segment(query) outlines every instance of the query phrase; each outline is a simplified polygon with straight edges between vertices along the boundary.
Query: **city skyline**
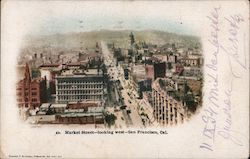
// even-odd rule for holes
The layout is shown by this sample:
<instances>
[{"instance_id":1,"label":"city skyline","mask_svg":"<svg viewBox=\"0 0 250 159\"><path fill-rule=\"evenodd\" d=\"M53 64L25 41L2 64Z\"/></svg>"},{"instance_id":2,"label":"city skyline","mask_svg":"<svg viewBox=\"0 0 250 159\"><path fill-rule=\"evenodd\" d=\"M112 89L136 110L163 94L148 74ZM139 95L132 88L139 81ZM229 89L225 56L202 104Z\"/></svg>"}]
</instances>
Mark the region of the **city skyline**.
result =
<instances>
[{"instance_id":1,"label":"city skyline","mask_svg":"<svg viewBox=\"0 0 250 159\"><path fill-rule=\"evenodd\" d=\"M91 124L98 128L120 128L137 127L141 128L162 126L166 127L188 122L190 118L202 105L203 61L201 45L198 39L194 40L192 45L185 45L191 37L182 36L172 37L167 34L169 41L164 40L160 42L155 38L144 39L138 40L137 33L139 38L140 33L127 32L95 32L85 39L85 43L89 42L92 44L81 48L81 42L75 42L77 47L73 49L66 48L61 45L57 47L57 43L54 44L54 49L45 47L40 47L32 45L23 49L18 59L19 69L21 71L24 63L26 65L23 71L24 78L17 83L17 99L20 112L21 118L32 124ZM98 34L103 35L98 38ZM148 32L151 34L155 32ZM127 44L123 45L125 41Z\"/></svg>"}]
</instances>

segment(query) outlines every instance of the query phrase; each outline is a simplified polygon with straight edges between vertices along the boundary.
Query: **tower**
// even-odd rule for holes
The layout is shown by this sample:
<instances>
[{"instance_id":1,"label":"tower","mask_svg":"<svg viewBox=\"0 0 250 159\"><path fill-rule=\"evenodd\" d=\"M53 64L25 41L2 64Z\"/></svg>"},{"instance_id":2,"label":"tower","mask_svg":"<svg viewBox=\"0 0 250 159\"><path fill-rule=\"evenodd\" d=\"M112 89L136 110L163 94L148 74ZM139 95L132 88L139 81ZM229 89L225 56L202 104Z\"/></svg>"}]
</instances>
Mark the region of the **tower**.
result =
<instances>
[{"instance_id":1,"label":"tower","mask_svg":"<svg viewBox=\"0 0 250 159\"><path fill-rule=\"evenodd\" d=\"M130 38L130 42L131 46L135 43L135 39L133 33L131 32L129 36Z\"/></svg>"},{"instance_id":2,"label":"tower","mask_svg":"<svg viewBox=\"0 0 250 159\"><path fill-rule=\"evenodd\" d=\"M28 63L26 63L25 70L25 75L24 76L25 80L29 83L31 82L31 77L29 68Z\"/></svg>"},{"instance_id":3,"label":"tower","mask_svg":"<svg viewBox=\"0 0 250 159\"><path fill-rule=\"evenodd\" d=\"M23 89L23 95L25 107L30 107L30 89L31 77L29 68L28 63L26 63L25 70L24 78L23 83L23 87L22 85Z\"/></svg>"}]
</instances>

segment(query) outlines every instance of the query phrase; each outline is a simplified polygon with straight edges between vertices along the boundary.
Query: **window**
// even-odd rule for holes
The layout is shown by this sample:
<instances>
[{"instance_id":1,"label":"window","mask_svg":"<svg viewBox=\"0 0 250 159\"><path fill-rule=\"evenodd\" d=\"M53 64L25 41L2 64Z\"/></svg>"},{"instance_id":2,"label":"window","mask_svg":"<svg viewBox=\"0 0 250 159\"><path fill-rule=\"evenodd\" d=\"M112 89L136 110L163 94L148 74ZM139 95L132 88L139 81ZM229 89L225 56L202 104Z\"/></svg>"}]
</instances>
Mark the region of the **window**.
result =
<instances>
[{"instance_id":1,"label":"window","mask_svg":"<svg viewBox=\"0 0 250 159\"><path fill-rule=\"evenodd\" d=\"M37 99L36 98L32 98L32 102L37 102Z\"/></svg>"}]
</instances>

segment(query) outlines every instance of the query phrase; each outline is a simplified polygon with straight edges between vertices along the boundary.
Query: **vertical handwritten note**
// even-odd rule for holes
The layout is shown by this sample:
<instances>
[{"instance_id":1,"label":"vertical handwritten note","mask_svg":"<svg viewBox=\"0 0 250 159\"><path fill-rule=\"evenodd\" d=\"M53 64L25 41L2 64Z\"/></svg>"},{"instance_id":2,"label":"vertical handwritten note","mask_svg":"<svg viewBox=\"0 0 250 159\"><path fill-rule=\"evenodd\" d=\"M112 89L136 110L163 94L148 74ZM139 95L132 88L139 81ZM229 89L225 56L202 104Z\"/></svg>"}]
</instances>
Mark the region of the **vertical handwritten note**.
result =
<instances>
[{"instance_id":1,"label":"vertical handwritten note","mask_svg":"<svg viewBox=\"0 0 250 159\"><path fill-rule=\"evenodd\" d=\"M238 124L234 122L234 116L232 110L233 107L237 107L232 103L241 95L236 93L236 90L241 80L248 72L246 46L246 35L247 33L244 27L247 21L241 13L232 11L231 13L223 11L225 6L215 6L206 17L208 21L209 27L207 28L209 33L206 42L209 49L207 52L209 54L205 60L205 66L204 64L206 86L204 89L204 96L206 103L202 112L203 130L201 131L202 135L202 140L200 145L200 149L211 152L215 151L216 145L219 138L237 146L243 147L246 143L248 134L244 134L239 130L234 130L231 125Z\"/></svg>"}]
</instances>

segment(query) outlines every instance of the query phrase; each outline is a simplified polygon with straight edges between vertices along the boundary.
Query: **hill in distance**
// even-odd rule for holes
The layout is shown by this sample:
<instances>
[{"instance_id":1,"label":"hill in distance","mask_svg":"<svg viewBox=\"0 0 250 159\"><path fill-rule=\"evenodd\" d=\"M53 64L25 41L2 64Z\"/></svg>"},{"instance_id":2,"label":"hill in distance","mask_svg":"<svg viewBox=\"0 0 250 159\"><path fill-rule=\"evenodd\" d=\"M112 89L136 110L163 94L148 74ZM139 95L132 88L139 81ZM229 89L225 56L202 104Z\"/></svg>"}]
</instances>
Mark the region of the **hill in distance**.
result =
<instances>
[{"instance_id":1,"label":"hill in distance","mask_svg":"<svg viewBox=\"0 0 250 159\"><path fill-rule=\"evenodd\" d=\"M33 48L53 47L70 49L83 47L88 48L93 48L97 42L104 41L108 43L113 43L114 41L116 47L127 48L129 45L129 33L133 32L136 42L142 41L153 44L159 45L163 45L167 43L178 43L182 44L186 48L192 48L196 46L201 46L199 37L192 36L186 35L181 35L162 31L152 30L133 31L129 30L114 30L116 31L108 30L102 30L98 31L92 31L86 32L58 34L49 35L33 36L30 35L26 37L23 47L26 48L32 47Z\"/></svg>"}]
</instances>

